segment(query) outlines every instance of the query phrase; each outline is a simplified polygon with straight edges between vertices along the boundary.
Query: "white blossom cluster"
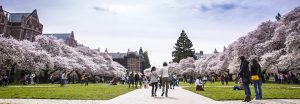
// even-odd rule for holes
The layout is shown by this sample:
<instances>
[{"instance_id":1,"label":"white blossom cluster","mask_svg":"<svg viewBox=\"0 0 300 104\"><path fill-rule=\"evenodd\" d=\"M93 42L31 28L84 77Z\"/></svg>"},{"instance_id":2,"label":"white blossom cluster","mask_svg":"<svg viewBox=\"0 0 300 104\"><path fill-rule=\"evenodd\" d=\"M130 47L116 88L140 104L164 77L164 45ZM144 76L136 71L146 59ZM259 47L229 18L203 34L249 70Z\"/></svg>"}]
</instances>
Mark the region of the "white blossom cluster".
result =
<instances>
[{"instance_id":1,"label":"white blossom cluster","mask_svg":"<svg viewBox=\"0 0 300 104\"><path fill-rule=\"evenodd\" d=\"M123 66L118 63L113 61L111 57L106 53L102 53L84 46L76 47L71 47L67 45L61 40L57 40L52 37L41 36L37 36L35 42L30 42L26 40L20 41L16 40L12 38L4 38L0 37L0 66L5 66L9 67L13 65L17 65L16 69L21 70L37 71L56 70L65 70L70 72L73 71L87 72L93 75L112 76L116 77L120 77L125 74L126 70Z\"/></svg>"},{"instance_id":2,"label":"white blossom cluster","mask_svg":"<svg viewBox=\"0 0 300 104\"><path fill-rule=\"evenodd\" d=\"M293 10L285 15L281 17L281 20L272 22L272 21L263 22L262 24L258 26L256 30L248 33L248 35L240 37L238 40L230 44L224 52L203 56L203 57L195 61L191 58L184 59L180 61L176 67L181 70L182 74L189 72L194 72L201 75L206 74L213 72L218 73L222 70L229 70L230 73L237 73L240 64L239 57L244 56L249 60L255 58L257 58L263 69L269 71L277 69L282 70L289 70L300 66L300 7L298 7Z\"/></svg>"}]
</instances>

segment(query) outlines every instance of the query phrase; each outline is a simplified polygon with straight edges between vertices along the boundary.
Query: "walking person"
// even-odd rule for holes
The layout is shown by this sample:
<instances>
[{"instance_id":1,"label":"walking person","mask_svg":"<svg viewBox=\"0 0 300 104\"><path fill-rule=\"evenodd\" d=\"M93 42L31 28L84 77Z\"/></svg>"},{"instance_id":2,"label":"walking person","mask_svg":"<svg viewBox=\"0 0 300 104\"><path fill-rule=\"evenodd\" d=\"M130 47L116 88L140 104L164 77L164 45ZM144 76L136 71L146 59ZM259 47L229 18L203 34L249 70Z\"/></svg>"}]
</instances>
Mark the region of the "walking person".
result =
<instances>
[{"instance_id":1,"label":"walking person","mask_svg":"<svg viewBox=\"0 0 300 104\"><path fill-rule=\"evenodd\" d=\"M150 78L150 82L149 82L152 87L151 94L151 96L157 96L156 93L158 86L158 79L159 77L156 71L156 67L152 67L151 69Z\"/></svg>"},{"instance_id":2,"label":"walking person","mask_svg":"<svg viewBox=\"0 0 300 104\"><path fill-rule=\"evenodd\" d=\"M138 73L136 73L134 77L134 82L135 80L134 84L135 82L135 88L137 88L137 85L138 87L140 77Z\"/></svg>"},{"instance_id":3,"label":"walking person","mask_svg":"<svg viewBox=\"0 0 300 104\"><path fill-rule=\"evenodd\" d=\"M246 57L242 56L240 58L241 62L240 66L240 70L239 75L241 79L242 77L242 82L244 87L245 97L244 101L242 102L247 102L251 101L251 94L249 86L250 82L250 76L249 65L248 67L249 63L245 58Z\"/></svg>"},{"instance_id":4,"label":"walking person","mask_svg":"<svg viewBox=\"0 0 300 104\"><path fill-rule=\"evenodd\" d=\"M129 89L131 85L132 88L134 88L134 73L132 71L129 76Z\"/></svg>"},{"instance_id":5,"label":"walking person","mask_svg":"<svg viewBox=\"0 0 300 104\"><path fill-rule=\"evenodd\" d=\"M257 60L256 59L252 59L254 60L251 60L251 80L252 80L254 85L255 95L256 100L258 100L262 99L262 86L261 88L262 84L262 75L261 68Z\"/></svg>"},{"instance_id":6,"label":"walking person","mask_svg":"<svg viewBox=\"0 0 300 104\"><path fill-rule=\"evenodd\" d=\"M169 81L169 72L168 74L169 68L168 70L167 64L165 61L163 64L163 68L162 68L160 73L162 78L162 82L161 80L162 84L162 92L161 96L163 96L165 94L166 97L168 97Z\"/></svg>"},{"instance_id":7,"label":"walking person","mask_svg":"<svg viewBox=\"0 0 300 104\"><path fill-rule=\"evenodd\" d=\"M147 77L148 76L143 75L142 79L143 78L144 89L147 89L149 85L149 81Z\"/></svg>"},{"instance_id":8,"label":"walking person","mask_svg":"<svg viewBox=\"0 0 300 104\"><path fill-rule=\"evenodd\" d=\"M64 87L65 83L66 83L67 77L66 71L64 71L61 75L61 87Z\"/></svg>"},{"instance_id":9,"label":"walking person","mask_svg":"<svg viewBox=\"0 0 300 104\"><path fill-rule=\"evenodd\" d=\"M173 73L172 78L172 86L170 86L174 88L172 89L175 89L175 85L179 86L177 84L177 78L176 73Z\"/></svg>"}]
</instances>

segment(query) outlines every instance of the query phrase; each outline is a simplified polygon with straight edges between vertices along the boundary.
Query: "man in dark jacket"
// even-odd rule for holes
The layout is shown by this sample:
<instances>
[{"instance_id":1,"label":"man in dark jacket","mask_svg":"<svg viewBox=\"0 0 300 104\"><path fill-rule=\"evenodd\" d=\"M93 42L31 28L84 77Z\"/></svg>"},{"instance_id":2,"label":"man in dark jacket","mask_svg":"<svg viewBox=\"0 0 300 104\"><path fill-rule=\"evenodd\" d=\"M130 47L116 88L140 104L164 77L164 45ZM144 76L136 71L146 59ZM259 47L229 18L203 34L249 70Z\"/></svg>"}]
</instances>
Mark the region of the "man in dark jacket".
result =
<instances>
[{"instance_id":1,"label":"man in dark jacket","mask_svg":"<svg viewBox=\"0 0 300 104\"><path fill-rule=\"evenodd\" d=\"M136 73L134 77L135 84L135 88L137 88L139 81L140 77L138 73Z\"/></svg>"},{"instance_id":2,"label":"man in dark jacket","mask_svg":"<svg viewBox=\"0 0 300 104\"><path fill-rule=\"evenodd\" d=\"M244 88L245 96L246 96L244 100L244 101L248 102L251 101L251 97L250 99L251 94L249 86L250 82L250 74L249 67L249 63L244 56L241 56L240 59L241 60L240 71L238 75L240 76L241 79L242 77L242 81Z\"/></svg>"}]
</instances>

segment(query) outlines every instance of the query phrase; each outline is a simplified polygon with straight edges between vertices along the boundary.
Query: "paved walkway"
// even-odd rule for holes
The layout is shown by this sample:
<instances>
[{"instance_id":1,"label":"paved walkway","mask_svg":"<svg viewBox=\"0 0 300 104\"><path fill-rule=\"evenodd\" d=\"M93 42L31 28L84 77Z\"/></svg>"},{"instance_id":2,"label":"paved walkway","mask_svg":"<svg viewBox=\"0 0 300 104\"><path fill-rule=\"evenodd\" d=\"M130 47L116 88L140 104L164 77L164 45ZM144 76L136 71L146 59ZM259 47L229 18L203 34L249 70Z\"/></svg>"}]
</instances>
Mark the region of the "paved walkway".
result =
<instances>
[{"instance_id":1,"label":"paved walkway","mask_svg":"<svg viewBox=\"0 0 300 104\"><path fill-rule=\"evenodd\" d=\"M159 96L155 97L151 97L150 95L151 93L151 89L138 89L125 94L117 97L113 99L105 101L106 100L69 100L47 99L0 99L0 104L300 104L300 99L280 99L258 100L254 100L248 103L245 103L240 100L226 101L215 101L206 97L199 95L189 91L183 89L179 87L175 87L175 89L170 89L169 92L169 97L162 97L160 96L161 92L161 89L158 89L157 95Z\"/></svg>"},{"instance_id":2,"label":"paved walkway","mask_svg":"<svg viewBox=\"0 0 300 104\"><path fill-rule=\"evenodd\" d=\"M161 92L161 89L158 89L157 94L159 96L155 97L151 97L151 89L140 89L133 91L121 96L119 96L115 98L103 103L104 104L221 104L222 102L215 101L206 97L199 95L189 91L187 91L179 87L175 87L175 89L169 89L169 97L162 97L160 96Z\"/></svg>"},{"instance_id":3,"label":"paved walkway","mask_svg":"<svg viewBox=\"0 0 300 104\"><path fill-rule=\"evenodd\" d=\"M67 100L51 99L0 99L0 104L101 104L106 101L104 100Z\"/></svg>"}]
</instances>

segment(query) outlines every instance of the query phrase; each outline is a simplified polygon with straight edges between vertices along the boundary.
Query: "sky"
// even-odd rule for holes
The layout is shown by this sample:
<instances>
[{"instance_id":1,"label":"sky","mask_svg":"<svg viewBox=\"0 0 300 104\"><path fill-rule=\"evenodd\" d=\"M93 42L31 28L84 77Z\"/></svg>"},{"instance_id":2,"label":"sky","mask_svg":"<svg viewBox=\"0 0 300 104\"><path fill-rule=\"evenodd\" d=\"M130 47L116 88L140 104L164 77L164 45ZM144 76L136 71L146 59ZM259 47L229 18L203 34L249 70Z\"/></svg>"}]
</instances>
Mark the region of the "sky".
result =
<instances>
[{"instance_id":1,"label":"sky","mask_svg":"<svg viewBox=\"0 0 300 104\"><path fill-rule=\"evenodd\" d=\"M161 66L162 62L168 62L172 60L172 52L174 49L175 43L180 35L181 31L184 30L189 38L193 43L193 47L197 53L201 50L206 54L213 53L215 48L220 52L225 47L239 38L254 30L261 22L270 21L275 21L275 17L277 13L285 14L296 7L300 6L300 0L0 0L0 4L6 10L12 13L18 13L22 12L27 13L32 12L35 8L37 10L40 22L43 24L43 33L69 33L74 30L76 40L80 43L94 49L100 48L100 51L104 51L107 47L108 52L118 52L125 53L129 49L132 51L138 51L141 46L144 51L148 51L151 65Z\"/></svg>"}]
</instances>

